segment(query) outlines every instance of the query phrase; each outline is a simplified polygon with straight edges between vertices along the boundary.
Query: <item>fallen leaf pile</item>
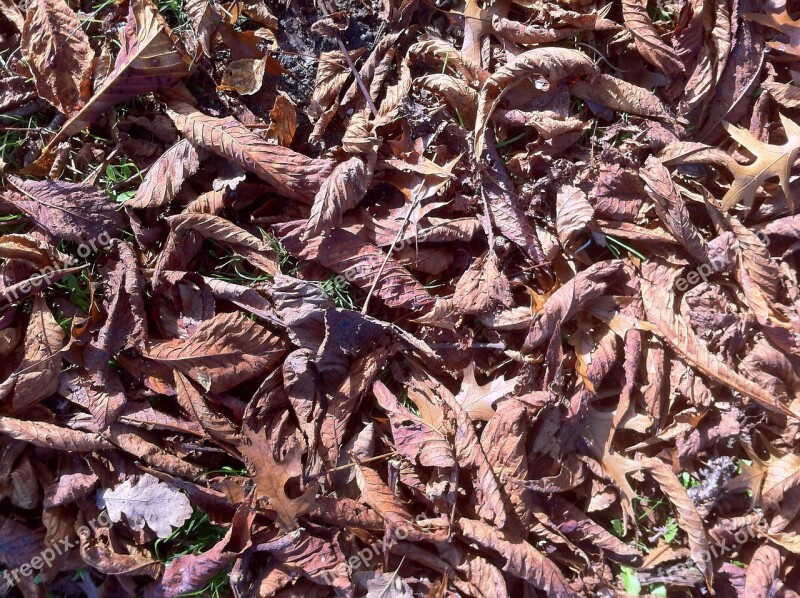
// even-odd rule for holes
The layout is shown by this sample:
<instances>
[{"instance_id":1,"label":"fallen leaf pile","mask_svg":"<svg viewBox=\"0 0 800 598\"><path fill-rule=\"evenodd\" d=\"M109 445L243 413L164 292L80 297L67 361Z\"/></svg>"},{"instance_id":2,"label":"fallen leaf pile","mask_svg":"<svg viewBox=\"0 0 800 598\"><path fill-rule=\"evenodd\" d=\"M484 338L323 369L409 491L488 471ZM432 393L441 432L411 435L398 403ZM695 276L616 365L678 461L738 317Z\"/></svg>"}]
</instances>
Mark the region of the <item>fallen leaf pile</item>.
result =
<instances>
[{"instance_id":1,"label":"fallen leaf pile","mask_svg":"<svg viewBox=\"0 0 800 598\"><path fill-rule=\"evenodd\" d=\"M800 5L782 0L340 0L313 2L262 0L0 0L0 594L11 596L342 596L349 597L688 596L797 597L800 590L800 223L796 166L800 153Z\"/></svg>"}]
</instances>

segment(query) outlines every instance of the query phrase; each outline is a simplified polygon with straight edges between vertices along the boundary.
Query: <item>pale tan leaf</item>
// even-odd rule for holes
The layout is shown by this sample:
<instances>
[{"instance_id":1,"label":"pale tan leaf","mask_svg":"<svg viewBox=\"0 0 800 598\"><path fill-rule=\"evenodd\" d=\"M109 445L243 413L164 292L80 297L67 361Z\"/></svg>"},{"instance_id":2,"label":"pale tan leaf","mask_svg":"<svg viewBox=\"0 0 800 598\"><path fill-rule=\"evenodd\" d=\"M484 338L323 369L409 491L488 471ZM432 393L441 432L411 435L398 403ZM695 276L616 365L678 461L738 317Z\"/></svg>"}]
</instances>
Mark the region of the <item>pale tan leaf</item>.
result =
<instances>
[{"instance_id":1,"label":"pale tan leaf","mask_svg":"<svg viewBox=\"0 0 800 598\"><path fill-rule=\"evenodd\" d=\"M234 91L241 95L251 95L259 91L263 83L266 67L267 57L258 59L246 58L232 61L226 68L223 73L221 82L217 89L225 91Z\"/></svg>"},{"instance_id":2,"label":"pale tan leaf","mask_svg":"<svg viewBox=\"0 0 800 598\"><path fill-rule=\"evenodd\" d=\"M746 130L727 123L722 123L728 133L741 145L754 155L755 159L749 164L744 165L732 160L728 165L735 178L721 202L722 209L726 211L741 202L749 203L753 201L760 185L774 176L778 178L790 209L794 213L794 196L790 186L790 172L800 150L800 127L787 117L779 115L788 140L782 145L767 144L759 140Z\"/></svg>"},{"instance_id":3,"label":"pale tan leaf","mask_svg":"<svg viewBox=\"0 0 800 598\"><path fill-rule=\"evenodd\" d=\"M490 421L495 414L493 404L498 400L513 392L518 382L517 378L506 380L504 376L494 378L485 385L479 385L475 377L475 365L473 361L465 368L460 390L454 398L466 411L471 420L477 420Z\"/></svg>"},{"instance_id":4,"label":"pale tan leaf","mask_svg":"<svg viewBox=\"0 0 800 598\"><path fill-rule=\"evenodd\" d=\"M104 489L98 492L97 498L98 507L106 509L112 522L120 522L123 514L131 530L138 531L144 529L145 523L160 538L168 538L172 533L174 528L180 527L192 514L192 506L187 496L146 472L137 479L131 477L112 489Z\"/></svg>"},{"instance_id":5,"label":"pale tan leaf","mask_svg":"<svg viewBox=\"0 0 800 598\"><path fill-rule=\"evenodd\" d=\"M584 191L577 187L569 185L559 187L556 200L556 228L560 242L565 249L574 251L594 220L595 212Z\"/></svg>"}]
</instances>

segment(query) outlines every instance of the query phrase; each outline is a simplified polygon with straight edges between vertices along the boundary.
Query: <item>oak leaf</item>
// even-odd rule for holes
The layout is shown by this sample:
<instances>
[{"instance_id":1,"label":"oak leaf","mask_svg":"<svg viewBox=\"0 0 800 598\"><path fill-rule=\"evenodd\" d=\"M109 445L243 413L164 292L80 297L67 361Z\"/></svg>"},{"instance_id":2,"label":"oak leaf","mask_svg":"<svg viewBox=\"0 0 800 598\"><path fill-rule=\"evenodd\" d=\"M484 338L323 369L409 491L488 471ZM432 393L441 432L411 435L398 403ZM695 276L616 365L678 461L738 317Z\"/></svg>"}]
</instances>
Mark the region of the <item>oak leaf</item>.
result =
<instances>
[{"instance_id":1,"label":"oak leaf","mask_svg":"<svg viewBox=\"0 0 800 598\"><path fill-rule=\"evenodd\" d=\"M120 522L123 514L131 530L138 531L144 529L145 524L160 538L168 538L172 533L174 528L180 527L193 514L190 500L183 494L149 474L145 473L136 480L132 477L112 489L105 489L98 492L97 499L98 507L107 509L111 522Z\"/></svg>"}]
</instances>

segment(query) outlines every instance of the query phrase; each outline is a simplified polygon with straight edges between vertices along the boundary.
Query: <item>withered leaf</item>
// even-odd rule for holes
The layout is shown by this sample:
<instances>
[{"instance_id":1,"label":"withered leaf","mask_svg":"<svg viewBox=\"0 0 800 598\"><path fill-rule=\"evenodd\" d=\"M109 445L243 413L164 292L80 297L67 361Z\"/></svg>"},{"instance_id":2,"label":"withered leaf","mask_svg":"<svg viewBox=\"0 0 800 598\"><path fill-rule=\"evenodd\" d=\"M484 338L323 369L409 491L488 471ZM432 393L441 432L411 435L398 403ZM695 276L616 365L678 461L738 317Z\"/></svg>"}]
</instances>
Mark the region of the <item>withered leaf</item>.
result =
<instances>
[{"instance_id":1,"label":"withered leaf","mask_svg":"<svg viewBox=\"0 0 800 598\"><path fill-rule=\"evenodd\" d=\"M174 85L189 72L190 59L182 50L151 0L133 0L130 5L127 21L120 35L121 47L115 61L113 71L107 75L90 100L69 120L49 143L40 161L48 165L53 158L52 148L64 139L79 132L112 107L136 96Z\"/></svg>"},{"instance_id":2,"label":"withered leaf","mask_svg":"<svg viewBox=\"0 0 800 598\"><path fill-rule=\"evenodd\" d=\"M22 52L34 76L38 95L46 99L67 116L71 116L82 107L91 94L91 70L94 53L89 44L89 40L77 16L64 0L37 0L29 5L22 36Z\"/></svg>"},{"instance_id":3,"label":"withered leaf","mask_svg":"<svg viewBox=\"0 0 800 598\"><path fill-rule=\"evenodd\" d=\"M560 598L573 597L573 593L562 573L555 564L526 541L518 539L479 521L463 518L458 521L459 533L465 538L484 547L495 551L505 559L502 569L515 576L527 581L550 596Z\"/></svg>"},{"instance_id":4,"label":"withered leaf","mask_svg":"<svg viewBox=\"0 0 800 598\"><path fill-rule=\"evenodd\" d=\"M217 315L211 319L201 323L189 338L151 343L146 354L148 358L173 367L197 382L204 388L218 392L227 390L267 370L275 364L283 351L283 341L265 328L238 312Z\"/></svg>"},{"instance_id":5,"label":"withered leaf","mask_svg":"<svg viewBox=\"0 0 800 598\"><path fill-rule=\"evenodd\" d=\"M752 202L760 185L770 178L778 177L790 210L794 212L794 196L790 184L790 172L800 148L800 125L780 114L780 118L788 140L782 145L767 144L757 139L748 131L727 123L723 123L727 131L734 139L755 156L754 161L746 165L731 160L728 166L735 177L730 188L720 202L724 211L742 202Z\"/></svg>"},{"instance_id":6,"label":"withered leaf","mask_svg":"<svg viewBox=\"0 0 800 598\"><path fill-rule=\"evenodd\" d=\"M189 141L181 140L166 151L151 167L137 190L136 195L124 205L129 208L147 208L166 207L177 194L185 180L198 171L200 164L199 154Z\"/></svg>"},{"instance_id":7,"label":"withered leaf","mask_svg":"<svg viewBox=\"0 0 800 598\"><path fill-rule=\"evenodd\" d=\"M7 193L4 198L30 217L39 227L57 239L63 239L77 243L87 243L94 240L96 246L102 244L101 237L105 235L110 239L116 236L122 220L113 203L106 194L95 187L85 184L46 180L36 181L9 175L8 180L19 193Z\"/></svg>"},{"instance_id":8,"label":"withered leaf","mask_svg":"<svg viewBox=\"0 0 800 598\"><path fill-rule=\"evenodd\" d=\"M171 102L168 114L182 134L193 144L230 160L273 185L282 194L290 198L310 200L318 191L322 183L332 172L333 166L329 160L308 158L287 148L273 145L249 130L232 117L218 118L205 115L192 106L181 102Z\"/></svg>"},{"instance_id":9,"label":"withered leaf","mask_svg":"<svg viewBox=\"0 0 800 598\"><path fill-rule=\"evenodd\" d=\"M62 362L61 352L63 347L64 334L41 295L37 295L34 300L33 307L25 338L25 352L23 360L12 374L13 388L11 399L11 406L14 411L18 412L52 395L58 389L58 380Z\"/></svg>"},{"instance_id":10,"label":"withered leaf","mask_svg":"<svg viewBox=\"0 0 800 598\"><path fill-rule=\"evenodd\" d=\"M668 46L662 41L654 27L647 10L647 3L643 0L622 0L622 12L626 28L630 31L633 36L636 47L642 56L649 62L664 72L667 76L676 76L684 71L683 65L677 57L673 49Z\"/></svg>"},{"instance_id":11,"label":"withered leaf","mask_svg":"<svg viewBox=\"0 0 800 598\"><path fill-rule=\"evenodd\" d=\"M287 492L286 484L291 480L298 477L303 472L300 460L300 445L295 442L280 461L275 460L272 446L268 441L264 432L257 432L245 427L244 434L245 442L238 447L253 474L256 485L256 496L260 499L267 499L270 508L276 512L276 521L281 530L286 531L298 529L297 517L307 512L312 508L318 488L316 484L310 485L303 494L295 498L290 498Z\"/></svg>"}]
</instances>

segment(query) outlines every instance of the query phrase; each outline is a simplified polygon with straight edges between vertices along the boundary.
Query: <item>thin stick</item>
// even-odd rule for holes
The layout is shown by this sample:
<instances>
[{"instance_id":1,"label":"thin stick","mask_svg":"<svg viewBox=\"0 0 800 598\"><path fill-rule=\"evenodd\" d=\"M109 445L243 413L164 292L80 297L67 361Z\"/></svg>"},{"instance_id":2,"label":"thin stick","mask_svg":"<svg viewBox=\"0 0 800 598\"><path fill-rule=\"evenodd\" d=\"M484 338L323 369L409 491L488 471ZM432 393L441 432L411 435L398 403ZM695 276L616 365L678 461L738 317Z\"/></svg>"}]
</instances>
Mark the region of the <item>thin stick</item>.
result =
<instances>
[{"instance_id":1,"label":"thin stick","mask_svg":"<svg viewBox=\"0 0 800 598\"><path fill-rule=\"evenodd\" d=\"M388 251L386 256L370 288L361 311L362 315L366 315L370 299L375 289L387 262L401 237L410 219L411 215L419 203L419 199L415 199L406 216L391 246Z\"/></svg>"},{"instance_id":2,"label":"thin stick","mask_svg":"<svg viewBox=\"0 0 800 598\"><path fill-rule=\"evenodd\" d=\"M365 464L381 460L399 454L396 450L392 452L380 455L357 462L359 463L354 462L344 465L332 468L320 473L309 476L305 476L310 479L311 478L323 477L331 473L347 469L353 467L358 464L358 465Z\"/></svg>"},{"instance_id":3,"label":"thin stick","mask_svg":"<svg viewBox=\"0 0 800 598\"><path fill-rule=\"evenodd\" d=\"M364 97L371 111L374 118L378 118L378 111L358 71L355 66L349 53L341 38L337 33L336 37L338 44L347 62Z\"/></svg>"}]
</instances>

